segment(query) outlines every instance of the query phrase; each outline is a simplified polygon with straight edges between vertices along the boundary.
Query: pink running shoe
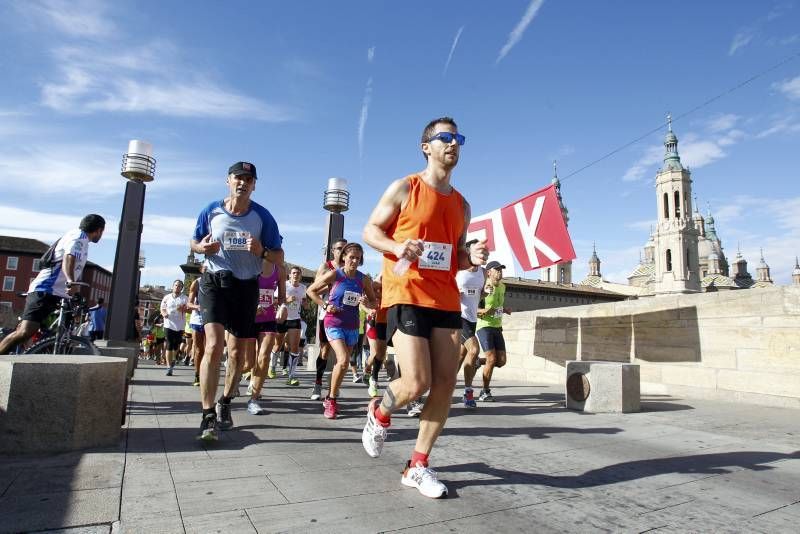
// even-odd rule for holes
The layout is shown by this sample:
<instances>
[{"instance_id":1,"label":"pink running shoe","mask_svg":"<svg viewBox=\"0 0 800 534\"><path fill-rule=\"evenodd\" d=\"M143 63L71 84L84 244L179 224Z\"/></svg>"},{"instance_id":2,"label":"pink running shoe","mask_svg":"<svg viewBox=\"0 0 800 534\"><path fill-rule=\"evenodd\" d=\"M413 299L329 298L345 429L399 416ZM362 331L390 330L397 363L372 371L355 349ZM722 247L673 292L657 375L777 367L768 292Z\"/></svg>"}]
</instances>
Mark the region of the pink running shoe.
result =
<instances>
[{"instance_id":1,"label":"pink running shoe","mask_svg":"<svg viewBox=\"0 0 800 534\"><path fill-rule=\"evenodd\" d=\"M337 418L338 408L336 400L327 396L323 402L324 412L323 414L325 418L332 419Z\"/></svg>"}]
</instances>

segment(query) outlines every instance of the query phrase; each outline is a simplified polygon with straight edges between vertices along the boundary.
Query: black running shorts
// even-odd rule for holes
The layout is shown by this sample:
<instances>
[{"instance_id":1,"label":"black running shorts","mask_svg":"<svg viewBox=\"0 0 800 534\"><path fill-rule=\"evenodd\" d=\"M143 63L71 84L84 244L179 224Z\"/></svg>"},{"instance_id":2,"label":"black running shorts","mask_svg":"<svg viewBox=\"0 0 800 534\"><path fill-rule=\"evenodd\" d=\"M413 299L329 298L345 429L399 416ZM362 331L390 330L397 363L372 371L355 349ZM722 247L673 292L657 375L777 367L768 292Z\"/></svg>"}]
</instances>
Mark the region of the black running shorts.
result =
<instances>
[{"instance_id":1,"label":"black running shorts","mask_svg":"<svg viewBox=\"0 0 800 534\"><path fill-rule=\"evenodd\" d=\"M475 336L476 332L476 328L477 322L472 322L467 320L462 317L461 336L461 343L464 344L470 339Z\"/></svg>"},{"instance_id":2,"label":"black running shorts","mask_svg":"<svg viewBox=\"0 0 800 534\"><path fill-rule=\"evenodd\" d=\"M173 330L165 327L166 339L166 350L171 351L178 351L183 340L183 332L178 330Z\"/></svg>"},{"instance_id":3,"label":"black running shorts","mask_svg":"<svg viewBox=\"0 0 800 534\"><path fill-rule=\"evenodd\" d=\"M446 311L411 305L400 304L389 307L387 321L387 338L391 340L396 330L408 335L416 337L430 338L432 330L436 328L459 330L461 326L461 316L460 311Z\"/></svg>"},{"instance_id":4,"label":"black running shorts","mask_svg":"<svg viewBox=\"0 0 800 534\"><path fill-rule=\"evenodd\" d=\"M41 291L28 293L26 300L25 307L21 319L41 324L52 312L56 310L60 301L60 297Z\"/></svg>"},{"instance_id":5,"label":"black running shorts","mask_svg":"<svg viewBox=\"0 0 800 534\"><path fill-rule=\"evenodd\" d=\"M477 337L482 351L484 352L493 350L505 352L506 348L502 328L492 327L484 327L477 331Z\"/></svg>"},{"instance_id":6,"label":"black running shorts","mask_svg":"<svg viewBox=\"0 0 800 534\"><path fill-rule=\"evenodd\" d=\"M219 272L211 273L206 271L200 280L199 289L199 299L205 324L215 323L222 324L227 331L237 339L256 338L255 317L259 298L258 283L257 278L246 280L241 280L227 274L222 276Z\"/></svg>"}]
</instances>

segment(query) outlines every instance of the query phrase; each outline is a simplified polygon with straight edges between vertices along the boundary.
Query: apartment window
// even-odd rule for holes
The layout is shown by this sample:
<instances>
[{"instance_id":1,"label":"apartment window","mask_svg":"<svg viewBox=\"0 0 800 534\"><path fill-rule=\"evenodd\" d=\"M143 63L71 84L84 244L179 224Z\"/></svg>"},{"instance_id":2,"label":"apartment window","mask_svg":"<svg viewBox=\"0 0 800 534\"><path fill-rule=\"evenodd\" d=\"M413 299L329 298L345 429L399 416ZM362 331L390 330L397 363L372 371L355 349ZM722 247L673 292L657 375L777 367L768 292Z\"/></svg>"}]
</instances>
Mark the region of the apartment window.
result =
<instances>
[{"instance_id":1,"label":"apartment window","mask_svg":"<svg viewBox=\"0 0 800 534\"><path fill-rule=\"evenodd\" d=\"M12 303L8 301L0 301L0 310L4 310L11 311L12 309Z\"/></svg>"},{"instance_id":2,"label":"apartment window","mask_svg":"<svg viewBox=\"0 0 800 534\"><path fill-rule=\"evenodd\" d=\"M38 272L41 270L40 263L41 263L39 258L37 258L33 260L32 272Z\"/></svg>"},{"instance_id":3,"label":"apartment window","mask_svg":"<svg viewBox=\"0 0 800 534\"><path fill-rule=\"evenodd\" d=\"M18 267L19 257L9 256L7 259L7 264L6 268L9 270L17 270Z\"/></svg>"},{"instance_id":4,"label":"apartment window","mask_svg":"<svg viewBox=\"0 0 800 534\"><path fill-rule=\"evenodd\" d=\"M3 291L14 291L15 280L15 276L5 276L3 282Z\"/></svg>"}]
</instances>

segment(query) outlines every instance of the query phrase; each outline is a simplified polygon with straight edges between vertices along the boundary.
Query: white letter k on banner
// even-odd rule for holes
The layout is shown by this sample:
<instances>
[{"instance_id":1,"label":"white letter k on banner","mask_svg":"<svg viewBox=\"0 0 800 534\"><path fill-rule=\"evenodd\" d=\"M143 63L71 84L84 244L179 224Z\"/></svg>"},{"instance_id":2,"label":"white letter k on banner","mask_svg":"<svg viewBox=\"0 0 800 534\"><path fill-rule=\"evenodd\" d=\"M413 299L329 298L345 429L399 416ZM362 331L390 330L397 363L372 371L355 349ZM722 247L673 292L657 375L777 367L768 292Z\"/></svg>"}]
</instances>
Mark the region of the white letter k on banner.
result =
<instances>
[{"instance_id":1,"label":"white letter k on banner","mask_svg":"<svg viewBox=\"0 0 800 534\"><path fill-rule=\"evenodd\" d=\"M526 220L523 208L522 202L515 204L514 209L518 225L525 245L525 249L532 267L535 268L539 266L539 262L536 253L537 248L550 260L554 263L558 262L561 258L552 248L536 236L536 232L543 209L545 201L545 196L540 196L535 199L535 203L530 221Z\"/></svg>"}]
</instances>

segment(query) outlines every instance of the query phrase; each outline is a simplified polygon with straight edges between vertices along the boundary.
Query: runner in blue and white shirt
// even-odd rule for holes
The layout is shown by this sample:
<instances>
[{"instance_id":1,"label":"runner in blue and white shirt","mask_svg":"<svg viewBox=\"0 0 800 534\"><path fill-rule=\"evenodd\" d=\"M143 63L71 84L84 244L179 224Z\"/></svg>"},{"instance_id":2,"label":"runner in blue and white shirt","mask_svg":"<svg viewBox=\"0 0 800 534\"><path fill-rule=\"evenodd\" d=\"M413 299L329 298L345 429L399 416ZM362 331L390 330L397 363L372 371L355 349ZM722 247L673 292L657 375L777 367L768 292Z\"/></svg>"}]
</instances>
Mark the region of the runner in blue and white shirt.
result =
<instances>
[{"instance_id":1,"label":"runner in blue and white shirt","mask_svg":"<svg viewBox=\"0 0 800 534\"><path fill-rule=\"evenodd\" d=\"M223 430L233 427L230 411L230 402L237 387L245 357L247 340L256 337L254 321L259 295L257 278L262 268L262 260L266 259L273 263L283 263L282 239L276 222L268 210L250 199L257 180L256 166L247 162L237 162L229 168L227 182L230 196L208 204L199 215L191 243L193 252L205 255L205 272L200 280L199 300L203 317L206 345L200 372L200 382L203 416L198 439L212 441L217 439L217 427ZM218 366L224 347L226 329L229 333L225 388L215 407Z\"/></svg>"},{"instance_id":2,"label":"runner in blue and white shirt","mask_svg":"<svg viewBox=\"0 0 800 534\"><path fill-rule=\"evenodd\" d=\"M54 250L53 265L42 269L30 285L22 320L15 331L0 342L0 354L7 354L19 344L28 340L39 328L44 319L54 311L62 298L74 292L72 282L79 281L88 258L89 242L97 243L103 235L106 221L100 215L90 214L82 218L78 229L70 230L59 239Z\"/></svg>"}]
</instances>

